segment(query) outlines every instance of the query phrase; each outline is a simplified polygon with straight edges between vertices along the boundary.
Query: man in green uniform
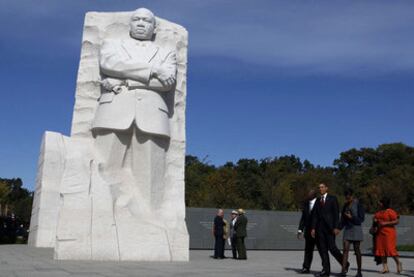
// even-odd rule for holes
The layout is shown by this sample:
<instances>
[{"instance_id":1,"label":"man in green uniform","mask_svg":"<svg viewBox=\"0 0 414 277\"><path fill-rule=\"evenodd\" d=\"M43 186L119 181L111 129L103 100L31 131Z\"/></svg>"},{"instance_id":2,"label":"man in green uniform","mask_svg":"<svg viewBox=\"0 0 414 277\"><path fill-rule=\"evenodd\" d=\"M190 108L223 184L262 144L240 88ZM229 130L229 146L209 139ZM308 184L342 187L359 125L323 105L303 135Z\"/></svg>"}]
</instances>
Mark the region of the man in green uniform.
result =
<instances>
[{"instance_id":1,"label":"man in green uniform","mask_svg":"<svg viewBox=\"0 0 414 277\"><path fill-rule=\"evenodd\" d=\"M239 209L238 212L239 215L235 224L234 228L236 235L236 247L238 255L238 259L241 260L245 260L247 259L245 243L244 241L246 236L247 236L247 225L248 221L244 211L243 209Z\"/></svg>"}]
</instances>

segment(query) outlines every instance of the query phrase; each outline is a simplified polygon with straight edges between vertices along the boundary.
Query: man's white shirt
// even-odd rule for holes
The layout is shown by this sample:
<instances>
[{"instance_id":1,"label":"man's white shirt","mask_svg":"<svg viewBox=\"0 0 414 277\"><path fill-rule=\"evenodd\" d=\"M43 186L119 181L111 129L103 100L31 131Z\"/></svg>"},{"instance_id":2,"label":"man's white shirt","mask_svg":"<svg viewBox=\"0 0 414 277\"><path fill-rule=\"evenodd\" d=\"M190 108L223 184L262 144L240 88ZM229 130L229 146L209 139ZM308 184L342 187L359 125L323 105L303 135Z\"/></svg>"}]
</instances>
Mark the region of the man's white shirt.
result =
<instances>
[{"instance_id":1,"label":"man's white shirt","mask_svg":"<svg viewBox=\"0 0 414 277\"><path fill-rule=\"evenodd\" d=\"M326 201L326 198L328 193L325 193L325 194L321 196L321 202L322 200L325 204Z\"/></svg>"},{"instance_id":2,"label":"man's white shirt","mask_svg":"<svg viewBox=\"0 0 414 277\"><path fill-rule=\"evenodd\" d=\"M313 208L316 201L316 198L315 198L309 201L309 212L311 212Z\"/></svg>"},{"instance_id":3,"label":"man's white shirt","mask_svg":"<svg viewBox=\"0 0 414 277\"><path fill-rule=\"evenodd\" d=\"M314 198L313 199L309 201L309 212L310 214L315 204L317 198L316 197ZM298 233L302 233L302 231L300 230L298 230Z\"/></svg>"}]
</instances>

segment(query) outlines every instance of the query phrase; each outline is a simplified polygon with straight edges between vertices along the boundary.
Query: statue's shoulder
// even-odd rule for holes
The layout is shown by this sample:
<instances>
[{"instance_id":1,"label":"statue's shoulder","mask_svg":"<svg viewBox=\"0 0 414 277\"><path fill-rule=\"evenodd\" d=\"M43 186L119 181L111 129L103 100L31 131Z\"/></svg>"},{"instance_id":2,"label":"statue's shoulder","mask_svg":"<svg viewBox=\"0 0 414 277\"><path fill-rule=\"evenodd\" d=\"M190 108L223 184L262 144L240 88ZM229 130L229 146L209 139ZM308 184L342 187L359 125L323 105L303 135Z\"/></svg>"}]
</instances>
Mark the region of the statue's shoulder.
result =
<instances>
[{"instance_id":1,"label":"statue's shoulder","mask_svg":"<svg viewBox=\"0 0 414 277\"><path fill-rule=\"evenodd\" d=\"M116 46L121 45L123 40L121 39L114 39L106 38L108 39L104 39L101 44L103 47Z\"/></svg>"},{"instance_id":2,"label":"statue's shoulder","mask_svg":"<svg viewBox=\"0 0 414 277\"><path fill-rule=\"evenodd\" d=\"M102 54L109 54L122 51L123 45L125 44L124 39L104 39L101 44L101 46L100 50Z\"/></svg>"}]
</instances>

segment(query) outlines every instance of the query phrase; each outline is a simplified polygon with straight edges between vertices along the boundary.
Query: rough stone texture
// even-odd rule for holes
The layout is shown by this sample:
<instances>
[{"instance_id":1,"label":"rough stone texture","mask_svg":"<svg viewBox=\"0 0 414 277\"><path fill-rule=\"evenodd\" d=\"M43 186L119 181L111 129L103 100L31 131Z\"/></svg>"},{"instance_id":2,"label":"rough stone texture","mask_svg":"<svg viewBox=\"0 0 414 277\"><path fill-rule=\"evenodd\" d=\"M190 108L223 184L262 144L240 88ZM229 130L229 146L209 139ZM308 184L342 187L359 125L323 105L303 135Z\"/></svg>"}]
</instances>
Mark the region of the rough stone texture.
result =
<instances>
[{"instance_id":1,"label":"rough stone texture","mask_svg":"<svg viewBox=\"0 0 414 277\"><path fill-rule=\"evenodd\" d=\"M53 260L53 250L27 247L22 245L0 245L0 277L22 276L57 277L63 276L90 277L116 277L133 276L158 277L162 276L193 277L205 276L236 277L244 276L271 277L280 277L301 276L296 272L301 269L303 251L248 251L248 261L239 261L231 259L221 260L216 260L209 258L213 251L190 251L190 262L186 263L178 262L167 263L157 262L122 262L76 261L59 261ZM402 275L397 275L394 262L389 260L390 272L386 277L401 276L414 276L414 258L401 258L404 269ZM376 266L372 256L363 256L363 277L370 277L381 276L378 272L382 267ZM312 267L312 274L303 276L312 276L322 269L319 256L315 251ZM355 276L356 272L355 255L350 255L351 268L347 276ZM332 261L332 276L341 271L338 263ZM229 250L226 255L231 255Z\"/></svg>"},{"instance_id":2,"label":"rough stone texture","mask_svg":"<svg viewBox=\"0 0 414 277\"><path fill-rule=\"evenodd\" d=\"M60 181L64 168L64 154L63 135L52 132L45 132L42 141L41 148L41 152L38 163L38 170L31 219L29 242L30 245L38 247L54 247L55 243L56 229L58 214Z\"/></svg>"},{"instance_id":3,"label":"rough stone texture","mask_svg":"<svg viewBox=\"0 0 414 277\"><path fill-rule=\"evenodd\" d=\"M76 96L72 124L71 137L66 137L58 133L46 132L43 140L39 163L38 177L33 208L29 240L29 245L41 247L55 247L55 259L98 260L108 260L187 261L189 257L189 240L185 221L184 182L186 82L188 32L179 25L157 18L157 31L155 43L161 46L175 47L177 56L177 78L175 91L169 94L170 112L170 144L166 156L165 193L162 209L163 226L159 227L148 219L144 219L139 223L125 216L118 220L130 223L116 229L114 219L106 215L114 213L116 207L112 204L107 187L98 185L103 183L98 173L100 167L94 161L93 137L91 131L92 122L98 105L98 99L101 93L99 66L99 51L102 41L108 38L121 38L129 33L128 23L131 16L130 12L105 13L91 12L86 14L76 91ZM117 244L110 240L117 239Z\"/></svg>"},{"instance_id":4,"label":"rough stone texture","mask_svg":"<svg viewBox=\"0 0 414 277\"><path fill-rule=\"evenodd\" d=\"M55 247L56 231L59 214L59 208L61 204L61 187L75 188L82 182L79 179L80 175L85 175L85 169L80 165L78 157L91 150L91 139L83 138L70 138L55 132L46 131L43 137L38 165L38 175L37 175L30 229L29 244L38 247ZM71 183L69 187L66 183ZM61 181L66 179L66 182Z\"/></svg>"}]
</instances>

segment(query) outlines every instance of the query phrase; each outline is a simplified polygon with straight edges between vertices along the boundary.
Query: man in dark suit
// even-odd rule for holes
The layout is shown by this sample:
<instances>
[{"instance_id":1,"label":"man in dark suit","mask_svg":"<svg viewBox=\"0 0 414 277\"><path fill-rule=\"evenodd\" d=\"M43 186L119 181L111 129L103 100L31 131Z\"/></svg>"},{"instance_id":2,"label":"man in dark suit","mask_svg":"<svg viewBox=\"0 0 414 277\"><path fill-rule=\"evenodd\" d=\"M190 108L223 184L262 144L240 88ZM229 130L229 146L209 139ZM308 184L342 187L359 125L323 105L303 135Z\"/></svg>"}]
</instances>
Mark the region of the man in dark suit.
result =
<instances>
[{"instance_id":1,"label":"man in dark suit","mask_svg":"<svg viewBox=\"0 0 414 277\"><path fill-rule=\"evenodd\" d=\"M337 247L335 242L336 236L339 232L339 206L337 198L335 196L328 194L328 186L322 182L319 186L320 197L317 198L314 209L315 209L312 219L312 228L311 233L312 237L316 238L317 246L319 253L321 257L323 270L320 274L321 277L328 277L330 274L330 264L328 251L332 254L337 261L342 265L343 256ZM347 267L349 267L349 263Z\"/></svg>"},{"instance_id":2,"label":"man in dark suit","mask_svg":"<svg viewBox=\"0 0 414 277\"><path fill-rule=\"evenodd\" d=\"M316 191L312 189L309 192L303 204L302 215L299 223L298 234L299 239L303 237L305 238L305 249L303 265L301 273L305 274L310 272L310 269L313 257L314 247L315 249L316 240L311 235L311 229L312 217L314 213L315 208L316 196Z\"/></svg>"},{"instance_id":3,"label":"man in dark suit","mask_svg":"<svg viewBox=\"0 0 414 277\"><path fill-rule=\"evenodd\" d=\"M223 218L224 216L224 211L221 209L219 209L215 218L214 217L213 231L213 235L215 238L215 243L214 254L213 258L216 259L224 259L224 248L225 244L224 231L225 226Z\"/></svg>"},{"instance_id":4,"label":"man in dark suit","mask_svg":"<svg viewBox=\"0 0 414 277\"><path fill-rule=\"evenodd\" d=\"M246 260L247 258L245 243L245 238L247 235L247 225L248 221L244 211L243 209L238 209L238 212L239 216L238 216L234 227L236 234L236 247L238 255L238 259L241 260Z\"/></svg>"}]
</instances>

